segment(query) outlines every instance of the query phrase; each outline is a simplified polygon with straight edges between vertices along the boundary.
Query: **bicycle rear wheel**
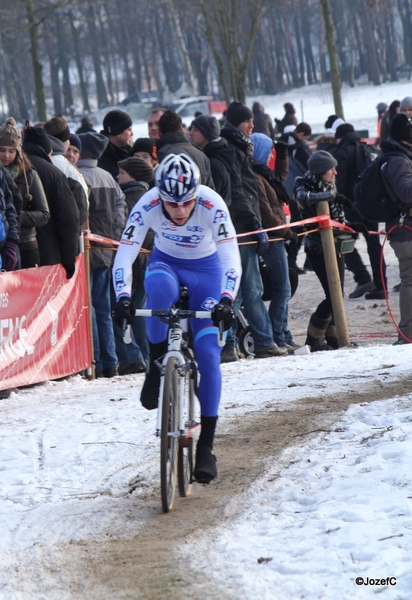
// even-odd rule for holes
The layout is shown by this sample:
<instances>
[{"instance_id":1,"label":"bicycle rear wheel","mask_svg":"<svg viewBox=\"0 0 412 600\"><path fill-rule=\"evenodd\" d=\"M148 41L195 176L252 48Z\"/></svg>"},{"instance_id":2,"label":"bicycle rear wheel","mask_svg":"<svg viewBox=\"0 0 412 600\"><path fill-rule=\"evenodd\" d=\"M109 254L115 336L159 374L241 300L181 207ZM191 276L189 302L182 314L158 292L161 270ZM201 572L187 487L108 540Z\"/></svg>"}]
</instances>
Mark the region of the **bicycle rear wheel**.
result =
<instances>
[{"instance_id":1,"label":"bicycle rear wheel","mask_svg":"<svg viewBox=\"0 0 412 600\"><path fill-rule=\"evenodd\" d=\"M193 427L195 420L195 394L197 374L195 366L185 377L185 401L187 421L189 430L187 435L179 440L178 461L178 482L179 492L181 497L186 497L190 495L192 490L194 459L194 450Z\"/></svg>"},{"instance_id":2,"label":"bicycle rear wheel","mask_svg":"<svg viewBox=\"0 0 412 600\"><path fill-rule=\"evenodd\" d=\"M161 432L161 455L160 459L161 493L162 505L164 512L168 512L172 509L173 505L176 487L177 464L179 443L179 374L177 369L178 363L175 357L170 357L167 362L165 372L162 405Z\"/></svg>"}]
</instances>

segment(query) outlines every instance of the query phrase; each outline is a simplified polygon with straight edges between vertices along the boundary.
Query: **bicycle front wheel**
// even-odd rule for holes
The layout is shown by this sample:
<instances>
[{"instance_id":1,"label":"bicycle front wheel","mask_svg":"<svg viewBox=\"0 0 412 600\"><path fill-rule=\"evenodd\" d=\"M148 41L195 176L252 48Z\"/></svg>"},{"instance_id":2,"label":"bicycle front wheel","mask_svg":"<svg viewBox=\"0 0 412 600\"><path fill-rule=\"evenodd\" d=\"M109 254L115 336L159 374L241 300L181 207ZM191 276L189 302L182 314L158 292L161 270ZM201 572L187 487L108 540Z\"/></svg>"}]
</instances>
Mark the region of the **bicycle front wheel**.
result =
<instances>
[{"instance_id":1,"label":"bicycle front wheel","mask_svg":"<svg viewBox=\"0 0 412 600\"><path fill-rule=\"evenodd\" d=\"M186 436L179 439L178 462L178 483L180 496L186 497L191 494L192 488L194 461L194 447L193 428L195 421L195 390L197 383L197 371L194 366L186 375L185 380L185 402L188 432Z\"/></svg>"},{"instance_id":2,"label":"bicycle front wheel","mask_svg":"<svg viewBox=\"0 0 412 600\"><path fill-rule=\"evenodd\" d=\"M178 363L175 357L170 357L167 362L165 371L162 404L161 433L160 473L161 477L161 493L162 505L164 512L168 512L172 509L175 495L177 474L177 465L179 441L179 374L177 369Z\"/></svg>"}]
</instances>

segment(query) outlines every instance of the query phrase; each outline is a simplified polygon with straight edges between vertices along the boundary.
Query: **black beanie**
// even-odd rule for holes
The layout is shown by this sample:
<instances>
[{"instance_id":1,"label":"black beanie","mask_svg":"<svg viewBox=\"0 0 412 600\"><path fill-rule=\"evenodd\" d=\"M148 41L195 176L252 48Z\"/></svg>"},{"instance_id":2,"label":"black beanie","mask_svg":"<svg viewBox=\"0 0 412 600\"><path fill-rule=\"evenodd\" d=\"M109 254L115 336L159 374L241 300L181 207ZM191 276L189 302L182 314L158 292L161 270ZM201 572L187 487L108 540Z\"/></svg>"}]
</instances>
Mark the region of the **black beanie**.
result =
<instances>
[{"instance_id":1,"label":"black beanie","mask_svg":"<svg viewBox=\"0 0 412 600\"><path fill-rule=\"evenodd\" d=\"M117 135L121 133L127 129L132 126L132 121L129 114L125 112L118 109L115 109L108 112L105 116L103 120L103 133L106 135Z\"/></svg>"},{"instance_id":2,"label":"black beanie","mask_svg":"<svg viewBox=\"0 0 412 600\"><path fill-rule=\"evenodd\" d=\"M154 171L152 167L146 163L146 161L138 157L133 156L126 159L119 161L118 164L119 168L125 171L132 177L137 181L147 182L145 183L151 184L154 178Z\"/></svg>"},{"instance_id":3,"label":"black beanie","mask_svg":"<svg viewBox=\"0 0 412 600\"><path fill-rule=\"evenodd\" d=\"M350 133L355 131L354 126L349 123L343 123L337 127L335 134L335 139L340 139L344 137L347 133Z\"/></svg>"},{"instance_id":4,"label":"black beanie","mask_svg":"<svg viewBox=\"0 0 412 600\"><path fill-rule=\"evenodd\" d=\"M405 141L412 144L412 118L408 117L405 113L397 113L393 118L390 124L389 131L389 136L396 141L400 142Z\"/></svg>"},{"instance_id":5,"label":"black beanie","mask_svg":"<svg viewBox=\"0 0 412 600\"><path fill-rule=\"evenodd\" d=\"M62 142L67 142L70 138L70 130L67 123L63 117L54 117L44 123L44 128L46 132L50 135L54 136Z\"/></svg>"},{"instance_id":6,"label":"black beanie","mask_svg":"<svg viewBox=\"0 0 412 600\"><path fill-rule=\"evenodd\" d=\"M94 132L86 132L88 133L78 134L82 146L81 157L83 159L99 159L103 153L107 146L109 142L107 137L101 134Z\"/></svg>"},{"instance_id":7,"label":"black beanie","mask_svg":"<svg viewBox=\"0 0 412 600\"><path fill-rule=\"evenodd\" d=\"M131 153L132 155L138 152L144 152L150 154L153 159L157 160L157 150L156 143L150 138L139 138L134 142Z\"/></svg>"},{"instance_id":8,"label":"black beanie","mask_svg":"<svg viewBox=\"0 0 412 600\"><path fill-rule=\"evenodd\" d=\"M34 144L40 147L49 155L52 150L51 142L47 133L42 127L28 127L24 130L23 143L23 150L26 143Z\"/></svg>"},{"instance_id":9,"label":"black beanie","mask_svg":"<svg viewBox=\"0 0 412 600\"><path fill-rule=\"evenodd\" d=\"M332 168L337 166L337 161L328 151L321 150L314 153L309 157L308 162L308 168L311 174L316 175L322 174L326 172Z\"/></svg>"},{"instance_id":10,"label":"black beanie","mask_svg":"<svg viewBox=\"0 0 412 600\"><path fill-rule=\"evenodd\" d=\"M213 140L220 137L220 126L218 120L213 116L205 115L197 116L191 124L209 141Z\"/></svg>"},{"instance_id":11,"label":"black beanie","mask_svg":"<svg viewBox=\"0 0 412 600\"><path fill-rule=\"evenodd\" d=\"M237 101L233 101L229 106L227 110L226 116L226 120L234 126L236 127L243 122L253 118L253 114L252 110L242 103Z\"/></svg>"}]
</instances>

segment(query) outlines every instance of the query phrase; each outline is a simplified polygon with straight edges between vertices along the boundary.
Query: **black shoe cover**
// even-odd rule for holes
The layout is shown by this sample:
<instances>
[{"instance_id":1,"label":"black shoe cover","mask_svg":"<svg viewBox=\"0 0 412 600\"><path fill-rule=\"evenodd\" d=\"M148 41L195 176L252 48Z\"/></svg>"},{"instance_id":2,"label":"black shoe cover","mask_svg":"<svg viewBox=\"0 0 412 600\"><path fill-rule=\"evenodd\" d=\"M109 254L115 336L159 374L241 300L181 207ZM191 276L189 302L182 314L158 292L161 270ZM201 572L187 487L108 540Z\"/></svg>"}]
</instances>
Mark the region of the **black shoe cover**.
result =
<instances>
[{"instance_id":1,"label":"black shoe cover","mask_svg":"<svg viewBox=\"0 0 412 600\"><path fill-rule=\"evenodd\" d=\"M148 410L153 410L158 408L158 401L160 386L160 377L161 379L160 371L156 368L148 373L147 374L143 386L140 399L142 406Z\"/></svg>"},{"instance_id":2,"label":"black shoe cover","mask_svg":"<svg viewBox=\"0 0 412 600\"><path fill-rule=\"evenodd\" d=\"M196 453L196 465L193 474L195 480L199 483L203 484L207 484L211 481L217 477L216 457L215 456L210 448L206 446L200 446L198 445Z\"/></svg>"}]
</instances>

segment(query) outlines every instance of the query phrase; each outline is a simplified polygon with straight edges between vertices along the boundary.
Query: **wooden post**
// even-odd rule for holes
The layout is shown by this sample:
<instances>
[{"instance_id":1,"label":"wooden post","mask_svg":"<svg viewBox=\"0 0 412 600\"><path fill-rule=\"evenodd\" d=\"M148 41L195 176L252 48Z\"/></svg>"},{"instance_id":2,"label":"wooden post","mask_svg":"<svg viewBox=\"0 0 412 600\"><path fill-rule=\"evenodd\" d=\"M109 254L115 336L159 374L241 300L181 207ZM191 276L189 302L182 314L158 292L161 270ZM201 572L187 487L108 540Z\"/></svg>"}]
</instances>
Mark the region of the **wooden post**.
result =
<instances>
[{"instance_id":1,"label":"wooden post","mask_svg":"<svg viewBox=\"0 0 412 600\"><path fill-rule=\"evenodd\" d=\"M94 347L93 338L92 308L91 292L90 281L90 250L91 246L89 240L83 236L84 249L85 259L86 281L87 290L89 322L89 336L91 352L92 362L92 367L87 370L87 375L89 379L94 379L95 377Z\"/></svg>"},{"instance_id":2,"label":"wooden post","mask_svg":"<svg viewBox=\"0 0 412 600\"><path fill-rule=\"evenodd\" d=\"M337 260L332 225L326 224L320 224L320 232L325 263L326 267L329 289L331 297L333 314L336 328L339 347L349 346L350 342L343 301L342 290ZM316 204L318 215L330 214L329 205L327 201L321 201Z\"/></svg>"}]
</instances>

